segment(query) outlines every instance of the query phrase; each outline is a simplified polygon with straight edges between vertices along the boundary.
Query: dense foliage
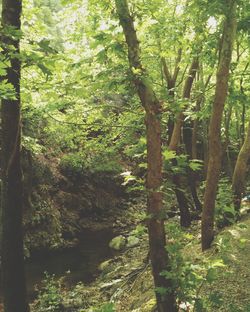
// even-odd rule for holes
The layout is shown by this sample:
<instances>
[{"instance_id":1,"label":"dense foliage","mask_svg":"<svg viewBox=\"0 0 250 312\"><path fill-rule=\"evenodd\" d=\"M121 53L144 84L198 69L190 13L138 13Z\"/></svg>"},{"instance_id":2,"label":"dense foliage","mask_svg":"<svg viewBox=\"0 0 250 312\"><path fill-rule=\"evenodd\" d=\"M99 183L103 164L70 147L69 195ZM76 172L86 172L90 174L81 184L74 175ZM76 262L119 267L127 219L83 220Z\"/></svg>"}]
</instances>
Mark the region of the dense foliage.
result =
<instances>
[{"instance_id":1,"label":"dense foliage","mask_svg":"<svg viewBox=\"0 0 250 312\"><path fill-rule=\"evenodd\" d=\"M234 223L241 218L240 204L242 198L249 190L249 179L246 174L249 161L250 141L250 79L249 51L250 45L250 4L244 0L178 0L128 1L128 16L122 17L119 11L126 1L66 0L23 0L22 31L11 26L5 27L2 19L1 36L20 43L20 54L11 43L0 42L0 99L4 102L17 100L17 91L7 78L14 57L21 62L22 165L24 176L24 211L23 226L25 234L25 256L29 257L35 250L71 247L76 243L75 239L89 221L102 222L106 217L112 219L115 210L119 216L124 206L122 200L150 202L150 193L163 194L163 208L156 216L153 211L140 212L134 223L150 223L156 218L165 221L177 216L182 226L189 227L192 221L200 218L211 149L208 145L210 117L213 113L221 61L228 38L224 28L230 12L228 3L236 3L237 29L233 44L232 58L229 63L229 80L220 128L222 168L218 171L219 177L215 207L215 231ZM196 266L182 255L183 247L191 239L175 223L169 222L167 231L170 242L165 249L169 255L169 265L161 275L172 282L172 290L179 305L189 303L195 311L213 311L220 299L212 292L202 300L200 290L205 282L212 283L217 269L225 265L223 261L216 259ZM151 189L145 181L152 167L149 160L149 147L151 143L147 122L150 114L160 123L161 129L159 145L162 153L162 185ZM61 293L65 291L59 282L48 276L37 300L37 311L62 311ZM131 49L125 27L129 20L135 28L136 48ZM159 106L159 110L152 112L147 95ZM113 311L114 305L107 303L99 311ZM166 289L157 286L156 293L165 296Z\"/></svg>"}]
</instances>

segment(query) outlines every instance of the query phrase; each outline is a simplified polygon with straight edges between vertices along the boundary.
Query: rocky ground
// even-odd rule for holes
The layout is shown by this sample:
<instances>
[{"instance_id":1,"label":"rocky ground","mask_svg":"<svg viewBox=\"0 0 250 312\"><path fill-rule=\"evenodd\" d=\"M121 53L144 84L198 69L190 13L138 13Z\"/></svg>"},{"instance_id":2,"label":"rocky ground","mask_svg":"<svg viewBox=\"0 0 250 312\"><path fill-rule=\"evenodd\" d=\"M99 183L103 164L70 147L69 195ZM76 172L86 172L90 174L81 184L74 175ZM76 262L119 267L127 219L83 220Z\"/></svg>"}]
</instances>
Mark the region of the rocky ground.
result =
<instances>
[{"instance_id":1,"label":"rocky ground","mask_svg":"<svg viewBox=\"0 0 250 312\"><path fill-rule=\"evenodd\" d=\"M66 240L68 245L74 243L75 234L82 229L90 228L95 229L112 227L119 235L111 242L112 248L116 249L115 256L99 265L100 276L90 285L79 284L71 289L65 287L63 279L58 283L57 301L60 303L57 310L52 310L39 309L33 305L32 312L44 312L48 311L59 312L151 312L155 311L154 291L148 252L148 242L146 228L142 218L146 207L143 198L130 203L119 183L108 175L97 175L87 173L79 176L63 170L59 170L58 164L51 167L46 159L37 159L32 166L33 170L26 179L26 196L28 209L25 215L26 245L30 248L41 248L44 241L47 248L60 246L64 247ZM210 308L201 311L216 312L250 312L250 218L247 214L241 221L219 233L211 250L205 253L201 253L200 246L200 221L195 221L190 229L182 234L186 241L181 252L192 267L201 267L207 262L219 259L223 260L225 266L218 270L212 284L202 282L199 288L199 296L206 296L212 291L222 295L217 298L222 303L215 308ZM180 311L192 311L192 306L187 307L180 301ZM173 217L170 222L177 226L179 222L178 217ZM106 310L99 308L107 303ZM175 241L171 239L170 244ZM46 234L46 239L42 236ZM38 246L34 245L38 241Z\"/></svg>"},{"instance_id":2,"label":"rocky ground","mask_svg":"<svg viewBox=\"0 0 250 312\"><path fill-rule=\"evenodd\" d=\"M147 235L144 229L141 225L137 225L133 232L123 234L127 241L121 243L119 254L113 258L100 264L100 275L94 283L88 286L80 285L78 289L78 296L70 299L69 296L65 303L65 311L79 311L83 312L98 311L135 312L151 312L155 311L155 304L153 284L148 256L148 246ZM223 230L217 237L211 250L204 253L200 251L199 221L195 222L190 230L187 246L183 250L185 257L193 259L193 265L198 266L210 259L211 263L216 261L223 260L224 264L217 272L213 282L211 283L202 282L199 292L200 297L205 296L212 292L219 294L218 299L220 302L216 308L208 307L206 311L213 312L217 311L226 312L249 312L250 310L250 240L250 217L246 216L241 221L234 225ZM114 303L114 311L108 305L106 310L96 310L92 308L108 302ZM180 311L193 311L191 306L185 308L184 304L180 302ZM132 236L137 238L131 246L128 246L128 238Z\"/></svg>"},{"instance_id":3,"label":"rocky ground","mask_svg":"<svg viewBox=\"0 0 250 312\"><path fill-rule=\"evenodd\" d=\"M60 159L48 157L41 155L34 157L26 155L24 165L24 197L25 201L24 205L25 209L24 214L25 249L29 257L29 251L43 249L52 249L72 247L73 245L77 245L77 236L83 230L90 229L94 231L112 227L116 220L120 218L126 208L126 204L128 196L122 184L122 178L117 174L106 172L92 172L85 170L74 170L61 164ZM116 224L115 227L121 227L121 224Z\"/></svg>"}]
</instances>

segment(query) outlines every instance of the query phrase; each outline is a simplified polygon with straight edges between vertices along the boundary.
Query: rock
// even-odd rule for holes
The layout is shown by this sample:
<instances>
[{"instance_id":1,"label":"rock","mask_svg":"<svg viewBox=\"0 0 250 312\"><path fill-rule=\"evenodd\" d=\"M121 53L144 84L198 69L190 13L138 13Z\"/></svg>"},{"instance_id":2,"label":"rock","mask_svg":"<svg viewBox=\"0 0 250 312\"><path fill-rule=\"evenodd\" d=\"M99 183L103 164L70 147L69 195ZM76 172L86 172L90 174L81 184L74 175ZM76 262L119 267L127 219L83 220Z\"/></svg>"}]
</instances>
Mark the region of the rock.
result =
<instances>
[{"instance_id":1,"label":"rock","mask_svg":"<svg viewBox=\"0 0 250 312\"><path fill-rule=\"evenodd\" d=\"M147 302L145 304L142 310L140 311L145 312L150 312L155 311L156 305L156 300L154 299L152 299Z\"/></svg>"},{"instance_id":2,"label":"rock","mask_svg":"<svg viewBox=\"0 0 250 312\"><path fill-rule=\"evenodd\" d=\"M107 271L109 267L113 260L112 259L108 259L110 260L107 260L103 262L98 266L98 270L102 272Z\"/></svg>"},{"instance_id":3,"label":"rock","mask_svg":"<svg viewBox=\"0 0 250 312\"><path fill-rule=\"evenodd\" d=\"M127 240L127 242L126 247L131 248L132 248L138 245L140 241L139 238L138 238L135 236L129 236Z\"/></svg>"},{"instance_id":4,"label":"rock","mask_svg":"<svg viewBox=\"0 0 250 312\"><path fill-rule=\"evenodd\" d=\"M101 291L102 290L107 289L113 288L112 287L117 285L122 282L122 279L116 279L110 282L104 283L100 286Z\"/></svg>"},{"instance_id":5,"label":"rock","mask_svg":"<svg viewBox=\"0 0 250 312\"><path fill-rule=\"evenodd\" d=\"M242 205L242 208L240 210L240 214L243 216L248 215L246 214L250 213L250 208L249 204L247 205Z\"/></svg>"},{"instance_id":6,"label":"rock","mask_svg":"<svg viewBox=\"0 0 250 312\"><path fill-rule=\"evenodd\" d=\"M79 243L79 239L77 238L75 238L70 241L66 241L65 243L68 249L69 248L76 247Z\"/></svg>"},{"instance_id":7,"label":"rock","mask_svg":"<svg viewBox=\"0 0 250 312\"><path fill-rule=\"evenodd\" d=\"M151 312L155 311L156 305L156 300L154 299L150 299L150 300L144 303L142 307L138 308L132 310L131 312Z\"/></svg>"},{"instance_id":8,"label":"rock","mask_svg":"<svg viewBox=\"0 0 250 312\"><path fill-rule=\"evenodd\" d=\"M120 235L116 237L111 240L109 244L109 247L113 249L118 251L121 250L125 247L126 243L126 238L124 236Z\"/></svg>"}]
</instances>

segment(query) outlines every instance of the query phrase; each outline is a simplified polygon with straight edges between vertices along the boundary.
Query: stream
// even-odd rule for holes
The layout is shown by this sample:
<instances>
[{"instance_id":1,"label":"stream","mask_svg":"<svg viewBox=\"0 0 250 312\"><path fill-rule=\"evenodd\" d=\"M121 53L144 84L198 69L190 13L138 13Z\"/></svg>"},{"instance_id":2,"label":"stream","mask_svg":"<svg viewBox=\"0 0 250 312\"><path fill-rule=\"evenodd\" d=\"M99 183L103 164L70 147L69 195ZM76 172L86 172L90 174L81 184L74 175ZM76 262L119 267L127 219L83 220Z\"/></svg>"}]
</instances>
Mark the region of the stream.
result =
<instances>
[{"instance_id":1,"label":"stream","mask_svg":"<svg viewBox=\"0 0 250 312\"><path fill-rule=\"evenodd\" d=\"M89 283L93 281L98 275L98 265L102 262L112 257L115 253L108 247L110 240L116 235L110 228L105 230L97 231L84 230L79 237L79 244L75 247L63 250L47 251L43 251L35 252L26 262L26 280L29 299L33 299L36 295L35 286L40 284L44 277L44 272L46 272L50 275L54 274L57 277L61 277L67 275L66 280L67 285L73 285L78 282ZM0 289L0 295L2 292Z\"/></svg>"}]
</instances>

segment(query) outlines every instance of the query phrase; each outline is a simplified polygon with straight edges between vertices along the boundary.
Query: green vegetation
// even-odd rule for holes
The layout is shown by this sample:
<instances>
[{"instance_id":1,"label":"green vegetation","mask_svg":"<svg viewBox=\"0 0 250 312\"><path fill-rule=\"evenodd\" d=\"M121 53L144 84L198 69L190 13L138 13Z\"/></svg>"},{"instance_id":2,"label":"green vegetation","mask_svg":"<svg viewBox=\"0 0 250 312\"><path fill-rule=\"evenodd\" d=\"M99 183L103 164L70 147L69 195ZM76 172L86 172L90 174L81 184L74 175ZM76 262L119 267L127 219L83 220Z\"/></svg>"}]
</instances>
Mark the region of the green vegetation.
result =
<instances>
[{"instance_id":1,"label":"green vegetation","mask_svg":"<svg viewBox=\"0 0 250 312\"><path fill-rule=\"evenodd\" d=\"M32 312L110 312L114 311L153 312L205 311L250 312L249 264L250 258L249 235L250 185L249 174L250 142L250 60L249 56L250 4L245 0L101 0L1 0L0 78L1 124L0 130L1 160L0 166L1 198L0 244L2 289L4 312L29 312L29 305ZM80 268L71 258L65 267L72 272L53 272L42 266L42 257L53 259L57 254L58 268L65 258L59 256L65 253L83 257ZM32 265L38 265L39 277L30 269ZM41 282L41 271L47 271L45 278ZM85 235L91 242L83 244ZM25 264L28 272L25 281ZM38 291L34 292L36 282Z\"/></svg>"}]
</instances>

